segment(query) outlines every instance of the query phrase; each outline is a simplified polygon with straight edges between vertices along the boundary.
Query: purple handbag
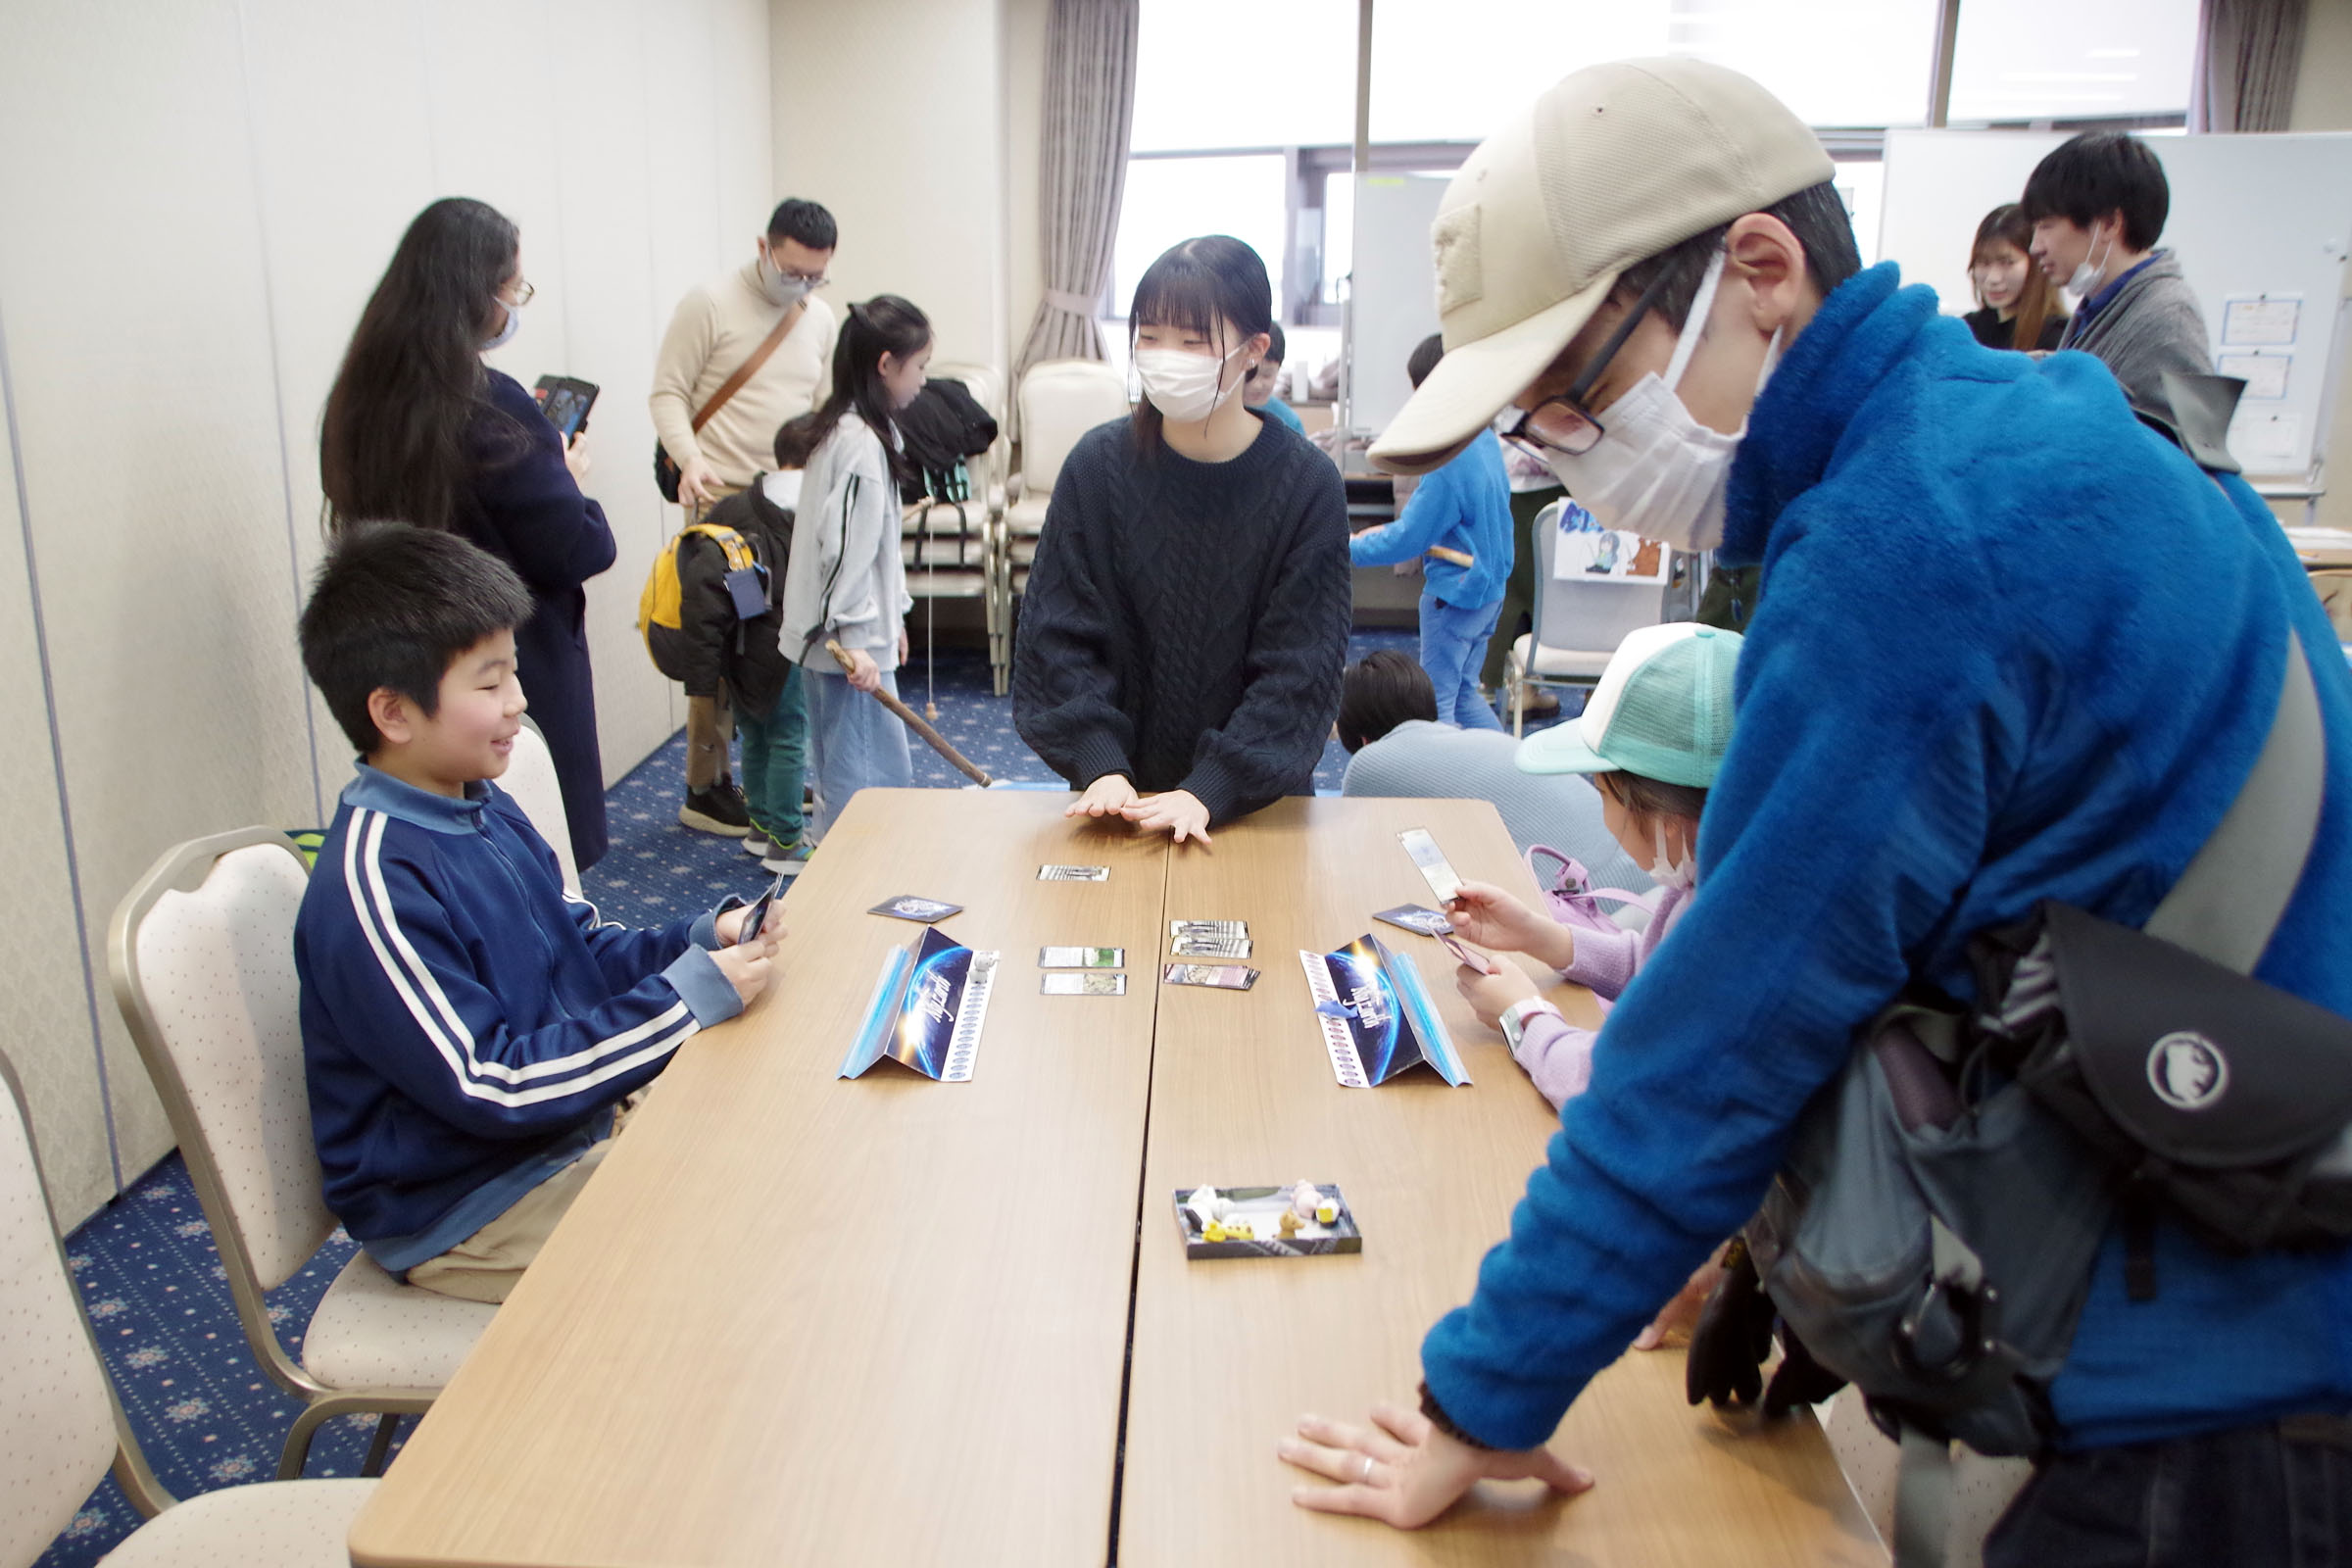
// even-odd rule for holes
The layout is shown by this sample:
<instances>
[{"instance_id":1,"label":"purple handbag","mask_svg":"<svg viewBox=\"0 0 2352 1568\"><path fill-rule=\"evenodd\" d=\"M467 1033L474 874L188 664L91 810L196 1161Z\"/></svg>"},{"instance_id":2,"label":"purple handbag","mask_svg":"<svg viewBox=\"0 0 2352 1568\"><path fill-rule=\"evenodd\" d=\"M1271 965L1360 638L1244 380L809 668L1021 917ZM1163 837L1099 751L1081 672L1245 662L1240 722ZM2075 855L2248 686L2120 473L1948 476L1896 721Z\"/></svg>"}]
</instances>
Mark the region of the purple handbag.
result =
<instances>
[{"instance_id":1,"label":"purple handbag","mask_svg":"<svg viewBox=\"0 0 2352 1568\"><path fill-rule=\"evenodd\" d=\"M1526 855L1526 865L1542 891L1545 909L1553 920L1571 927L1618 935L1626 928L1601 908L1600 900L1651 909L1655 906L1656 894L1639 895L1620 889L1591 887L1589 871L1575 858L1551 847L1540 844L1531 846ZM1540 857L1557 864L1548 876L1539 861Z\"/></svg>"}]
</instances>

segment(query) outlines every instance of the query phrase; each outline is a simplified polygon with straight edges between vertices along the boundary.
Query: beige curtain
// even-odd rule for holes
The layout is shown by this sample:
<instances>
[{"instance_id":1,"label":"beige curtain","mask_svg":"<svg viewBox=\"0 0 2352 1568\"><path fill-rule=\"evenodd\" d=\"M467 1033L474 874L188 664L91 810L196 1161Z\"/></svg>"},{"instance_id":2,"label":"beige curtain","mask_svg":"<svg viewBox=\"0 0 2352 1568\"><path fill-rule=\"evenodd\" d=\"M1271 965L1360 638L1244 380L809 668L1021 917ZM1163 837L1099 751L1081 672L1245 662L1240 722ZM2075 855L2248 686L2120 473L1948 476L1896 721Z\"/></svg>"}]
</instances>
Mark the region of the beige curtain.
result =
<instances>
[{"instance_id":1,"label":"beige curtain","mask_svg":"<svg viewBox=\"0 0 2352 1568\"><path fill-rule=\"evenodd\" d=\"M2202 0L2189 126L2192 131L2230 132L2277 132L2289 127L2299 55L2309 0Z\"/></svg>"},{"instance_id":2,"label":"beige curtain","mask_svg":"<svg viewBox=\"0 0 2352 1568\"><path fill-rule=\"evenodd\" d=\"M1106 358L1094 316L1110 268L1126 172L1135 86L1140 0L1054 0L1050 27L1043 122L1041 217L1046 288L1015 368L1015 381L1033 363L1059 358Z\"/></svg>"}]
</instances>

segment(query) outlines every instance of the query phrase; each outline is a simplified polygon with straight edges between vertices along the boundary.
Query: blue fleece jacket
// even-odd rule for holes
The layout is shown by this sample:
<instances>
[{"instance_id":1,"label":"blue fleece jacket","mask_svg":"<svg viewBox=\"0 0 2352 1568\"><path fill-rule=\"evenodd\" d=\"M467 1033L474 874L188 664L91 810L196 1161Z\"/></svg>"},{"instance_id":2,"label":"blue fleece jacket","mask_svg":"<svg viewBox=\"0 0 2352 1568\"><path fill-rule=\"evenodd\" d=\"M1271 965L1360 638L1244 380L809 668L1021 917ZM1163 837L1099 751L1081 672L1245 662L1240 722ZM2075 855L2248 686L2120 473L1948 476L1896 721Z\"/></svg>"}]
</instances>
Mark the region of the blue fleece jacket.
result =
<instances>
[{"instance_id":1,"label":"blue fleece jacket","mask_svg":"<svg viewBox=\"0 0 2352 1568\"><path fill-rule=\"evenodd\" d=\"M2258 976L2343 1014L2352 1008L2352 679L2303 571L2267 509L2235 478L2218 485L2133 417L2106 368L2082 354L2036 360L1987 350L1885 264L1839 287L1791 345L1758 402L1731 478L1726 557L1763 564L1764 592L1741 652L1734 737L1702 818L1699 852L1707 891L1608 1017L1589 1093L1573 1100L1470 1303L1441 1320L1422 1348L1430 1389L1465 1431L1506 1448L1537 1444L1711 1248L1756 1208L1799 1111L1844 1061L1852 1035L1916 969L1958 997L1973 996L1966 942L2057 898L2132 926L2142 922L2225 813L2266 737L2293 624L2309 646L2328 735L2328 789L2315 849ZM2127 1300L2119 1238L2110 1235L2052 1403L2070 1447L2144 1441L2352 1403L2352 1252L2223 1257L2166 1222L2157 1234L2157 1298Z\"/></svg>"},{"instance_id":2,"label":"blue fleece jacket","mask_svg":"<svg viewBox=\"0 0 2352 1568\"><path fill-rule=\"evenodd\" d=\"M706 951L716 945L712 915L642 932L602 924L593 906L565 892L555 857L512 799L485 781L453 801L364 765L343 794L297 916L295 940L308 1092L328 1206L380 1264L397 1274L452 1248L581 1152L610 1126L601 1112L659 1073L686 1037L740 1010L739 997Z\"/></svg>"},{"instance_id":3,"label":"blue fleece jacket","mask_svg":"<svg viewBox=\"0 0 2352 1568\"><path fill-rule=\"evenodd\" d=\"M1513 564L1515 539L1509 486L1498 436L1486 429L1449 462L1423 477L1396 520L1350 541L1350 563L1358 567L1393 564L1420 558L1434 544L1471 554L1476 564L1468 568L1433 558L1423 562L1427 591L1449 606L1468 609L1500 602Z\"/></svg>"}]
</instances>

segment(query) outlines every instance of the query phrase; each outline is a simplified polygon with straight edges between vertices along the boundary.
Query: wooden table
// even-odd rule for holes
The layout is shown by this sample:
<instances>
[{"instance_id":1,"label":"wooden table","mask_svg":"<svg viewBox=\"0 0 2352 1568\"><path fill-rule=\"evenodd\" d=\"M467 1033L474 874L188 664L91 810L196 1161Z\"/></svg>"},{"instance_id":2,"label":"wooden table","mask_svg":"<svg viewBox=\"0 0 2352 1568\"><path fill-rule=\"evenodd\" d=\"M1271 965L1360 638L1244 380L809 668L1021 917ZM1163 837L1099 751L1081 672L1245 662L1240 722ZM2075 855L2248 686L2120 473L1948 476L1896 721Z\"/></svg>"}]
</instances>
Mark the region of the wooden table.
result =
<instances>
[{"instance_id":1,"label":"wooden table","mask_svg":"<svg viewBox=\"0 0 2352 1568\"><path fill-rule=\"evenodd\" d=\"M788 898L783 977L745 1016L689 1041L353 1528L354 1561L376 1564L1084 1563L1105 1557L1155 996L1145 966L1127 998L1041 998L1034 950L1046 944L1124 945L1147 967L1158 946L1166 842L1070 829L1060 795L915 790L860 793ZM943 929L1005 956L970 1083L935 1084L886 1061L853 1084L834 1079L887 950L922 928L863 911L897 893L967 904ZM1038 883L1040 862L1077 859L1112 867L1107 883Z\"/></svg>"},{"instance_id":2,"label":"wooden table","mask_svg":"<svg viewBox=\"0 0 2352 1568\"><path fill-rule=\"evenodd\" d=\"M1872 1532L1809 1417L1744 1436L1684 1402L1680 1353L1631 1354L1580 1399L1553 1444L1602 1482L1574 1502L1552 1501L1537 1483L1494 1488L1417 1535L1298 1509L1291 1487L1317 1482L1276 1461L1273 1446L1307 1411L1358 1421L1375 1401L1412 1399L1425 1331L1471 1293L1478 1260L1498 1239L1558 1120L1493 1033L1478 1025L1451 986L1452 964L1435 941L1380 925L1377 933L1419 964L1475 1083L1455 1089L1421 1067L1373 1090L1340 1088L1314 1024L1298 950L1332 951L1373 927L1368 912L1430 898L1395 834L1427 826L1460 873L1534 897L1534 888L1492 806L1465 801L1288 800L1219 837L1212 855L1176 855L1167 884L1170 918L1248 918L1262 978L1249 995L1181 988L1163 991L1153 1077L1118 1558L1121 1565L1561 1562L1601 1565L1884 1563ZM1188 1261L1177 1242L1173 1193L1199 1185L1285 1184L1302 1178L1339 1183L1366 1235L1362 1254L1306 1259ZM1562 987L1553 997L1577 1022L1597 1016L1590 994Z\"/></svg>"},{"instance_id":3,"label":"wooden table","mask_svg":"<svg viewBox=\"0 0 2352 1568\"><path fill-rule=\"evenodd\" d=\"M1220 833L1207 853L1068 824L1057 794L913 791L861 793L789 898L785 977L746 1017L691 1041L353 1527L353 1559L364 1566L1101 1562L1110 1554L1129 1307L1136 1311L1117 1559L1135 1564L1370 1561L1812 1564L1884 1561L1811 1424L1746 1438L1683 1405L1679 1355L1629 1356L1581 1400L1556 1441L1603 1484L1565 1505L1500 1487L1415 1537L1298 1511L1272 1446L1304 1408L1350 1416L1413 1387L1419 1335L1470 1290L1477 1258L1501 1233L1553 1118L1498 1043L1466 1018L1433 942L1393 931L1432 983L1478 1084L1458 1091L1422 1072L1370 1092L1338 1089L1312 1020L1295 950L1334 948L1368 928L1370 910L1428 898L1393 833L1429 826L1464 873L1528 889L1494 808L1472 802L1291 801ZM1005 956L971 1084L932 1084L885 1063L854 1085L832 1078L886 950L917 930L862 911L901 892L968 904L947 931ZM1361 1257L1186 1264L1169 1208L1175 1187L1308 1177L1342 1183L1370 1236ZM1247 918L1263 977L1249 995L1154 986L1168 917ZM1032 949L1049 944L1125 945L1132 992L1126 999L1040 998ZM1107 863L1105 884L1038 884L1038 863Z\"/></svg>"}]
</instances>

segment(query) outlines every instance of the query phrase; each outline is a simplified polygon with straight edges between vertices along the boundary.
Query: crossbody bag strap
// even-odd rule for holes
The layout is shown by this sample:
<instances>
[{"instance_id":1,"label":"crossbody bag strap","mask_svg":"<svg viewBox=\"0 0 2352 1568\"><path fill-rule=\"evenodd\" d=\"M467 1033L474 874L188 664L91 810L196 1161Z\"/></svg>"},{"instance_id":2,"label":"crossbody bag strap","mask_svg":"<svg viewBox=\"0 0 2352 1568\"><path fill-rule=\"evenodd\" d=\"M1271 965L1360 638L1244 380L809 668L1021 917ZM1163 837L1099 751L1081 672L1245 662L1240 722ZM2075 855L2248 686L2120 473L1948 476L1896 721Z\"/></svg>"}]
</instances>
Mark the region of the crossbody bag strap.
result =
<instances>
[{"instance_id":1,"label":"crossbody bag strap","mask_svg":"<svg viewBox=\"0 0 2352 1568\"><path fill-rule=\"evenodd\" d=\"M710 398L692 417L689 429L698 433L719 409L757 373L797 324L807 308L805 298L791 308L746 361L717 388Z\"/></svg>"},{"instance_id":2,"label":"crossbody bag strap","mask_svg":"<svg viewBox=\"0 0 2352 1568\"><path fill-rule=\"evenodd\" d=\"M2315 840L2325 795L2326 765L2324 731L2308 656L2300 635L2291 629L2278 710L2263 751L2226 816L2144 925L2146 932L2242 974L2250 972L2267 947L2294 892Z\"/></svg>"}]
</instances>

